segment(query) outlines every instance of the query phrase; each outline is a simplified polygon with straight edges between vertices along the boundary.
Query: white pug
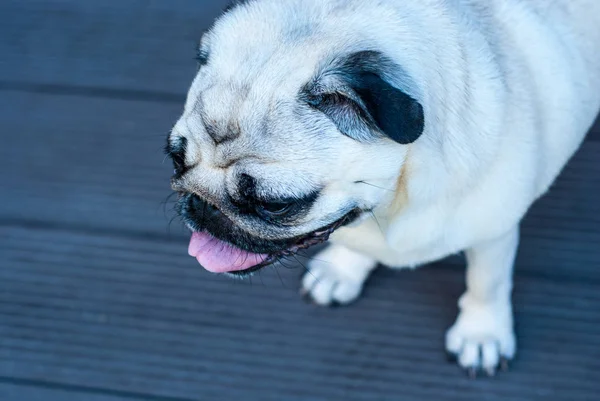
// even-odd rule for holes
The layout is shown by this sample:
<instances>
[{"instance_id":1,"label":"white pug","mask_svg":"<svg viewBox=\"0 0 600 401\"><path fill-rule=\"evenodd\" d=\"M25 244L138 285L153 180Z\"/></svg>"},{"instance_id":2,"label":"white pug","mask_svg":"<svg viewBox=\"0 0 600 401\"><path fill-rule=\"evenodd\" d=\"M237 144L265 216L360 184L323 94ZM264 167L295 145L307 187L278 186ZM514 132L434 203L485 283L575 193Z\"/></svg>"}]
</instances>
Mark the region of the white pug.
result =
<instances>
[{"instance_id":1,"label":"white pug","mask_svg":"<svg viewBox=\"0 0 600 401\"><path fill-rule=\"evenodd\" d=\"M502 358L511 359L516 350L511 307L512 269L519 238L519 222L533 202L546 191L582 141L600 106L600 0L249 0L231 7L202 38L199 54L200 69L192 85L183 115L170 134L167 150L177 167L171 186L180 193L178 211L193 232L189 253L211 272L243 275L331 237L333 244L312 261L302 285L318 304L349 303L358 296L365 280L378 263L398 268L413 267L465 250L467 259L467 290L459 302L461 313L446 337L446 350L457 355L460 366L492 373Z\"/></svg>"}]
</instances>

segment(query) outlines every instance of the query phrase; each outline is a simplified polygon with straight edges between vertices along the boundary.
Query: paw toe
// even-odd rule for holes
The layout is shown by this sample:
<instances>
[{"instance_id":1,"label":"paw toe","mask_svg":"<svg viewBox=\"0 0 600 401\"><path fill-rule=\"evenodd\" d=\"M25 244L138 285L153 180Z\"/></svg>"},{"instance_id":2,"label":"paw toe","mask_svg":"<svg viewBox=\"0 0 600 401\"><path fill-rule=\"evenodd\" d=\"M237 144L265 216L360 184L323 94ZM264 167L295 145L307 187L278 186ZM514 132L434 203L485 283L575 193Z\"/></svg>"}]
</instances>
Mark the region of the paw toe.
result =
<instances>
[{"instance_id":1,"label":"paw toe","mask_svg":"<svg viewBox=\"0 0 600 401\"><path fill-rule=\"evenodd\" d=\"M498 345L495 341L485 341L481 346L481 364L483 369L491 376L495 375L495 371L499 364L500 358L499 350Z\"/></svg>"},{"instance_id":2,"label":"paw toe","mask_svg":"<svg viewBox=\"0 0 600 401\"><path fill-rule=\"evenodd\" d=\"M362 283L357 283L352 281L335 275L319 269L314 269L304 275L302 282L301 294L309 298L318 305L327 306L334 304L342 305L350 303L358 297L362 289Z\"/></svg>"},{"instance_id":3,"label":"paw toe","mask_svg":"<svg viewBox=\"0 0 600 401\"><path fill-rule=\"evenodd\" d=\"M499 369L504 370L507 366L508 361L514 357L516 349L514 334L502 331L500 334L494 334L490 331L487 335L479 331L473 331L464 327L456 326L448 331L446 338L446 351L461 368L465 369L469 377L476 377L478 372L482 372L488 376L493 377Z\"/></svg>"},{"instance_id":4,"label":"paw toe","mask_svg":"<svg viewBox=\"0 0 600 401\"><path fill-rule=\"evenodd\" d=\"M337 282L333 290L332 296L335 301L341 304L346 304L351 302L356 299L359 295L362 288L360 284L355 283L346 281L347 282L343 282L339 281L341 282Z\"/></svg>"},{"instance_id":5,"label":"paw toe","mask_svg":"<svg viewBox=\"0 0 600 401\"><path fill-rule=\"evenodd\" d=\"M459 354L458 358L458 362L460 366L466 369L472 368L476 369L480 367L480 362L479 353L480 355L479 345L473 342L468 342L464 344L462 351Z\"/></svg>"},{"instance_id":6,"label":"paw toe","mask_svg":"<svg viewBox=\"0 0 600 401\"><path fill-rule=\"evenodd\" d=\"M335 288L336 283L326 277L322 277L319 281L316 282L310 291L310 294L313 300L316 304L325 306L330 305L333 301L333 292Z\"/></svg>"}]
</instances>

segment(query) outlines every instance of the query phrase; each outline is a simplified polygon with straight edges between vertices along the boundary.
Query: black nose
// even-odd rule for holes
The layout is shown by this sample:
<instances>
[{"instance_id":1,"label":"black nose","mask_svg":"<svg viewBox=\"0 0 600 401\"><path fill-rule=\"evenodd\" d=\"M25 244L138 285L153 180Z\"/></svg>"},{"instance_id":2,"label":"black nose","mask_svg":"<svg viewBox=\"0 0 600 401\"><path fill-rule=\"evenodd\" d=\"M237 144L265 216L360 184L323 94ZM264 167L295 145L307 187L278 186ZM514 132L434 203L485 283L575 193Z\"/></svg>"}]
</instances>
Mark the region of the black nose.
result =
<instances>
[{"instance_id":1,"label":"black nose","mask_svg":"<svg viewBox=\"0 0 600 401\"><path fill-rule=\"evenodd\" d=\"M193 194L189 194L189 206L190 210L195 210L193 211L202 210L207 207L208 204L201 198L197 195Z\"/></svg>"},{"instance_id":2,"label":"black nose","mask_svg":"<svg viewBox=\"0 0 600 401\"><path fill-rule=\"evenodd\" d=\"M195 194L188 194L187 205L187 210L188 216L196 222L199 223L206 221L206 219L210 219L215 217L221 215L219 209Z\"/></svg>"}]
</instances>

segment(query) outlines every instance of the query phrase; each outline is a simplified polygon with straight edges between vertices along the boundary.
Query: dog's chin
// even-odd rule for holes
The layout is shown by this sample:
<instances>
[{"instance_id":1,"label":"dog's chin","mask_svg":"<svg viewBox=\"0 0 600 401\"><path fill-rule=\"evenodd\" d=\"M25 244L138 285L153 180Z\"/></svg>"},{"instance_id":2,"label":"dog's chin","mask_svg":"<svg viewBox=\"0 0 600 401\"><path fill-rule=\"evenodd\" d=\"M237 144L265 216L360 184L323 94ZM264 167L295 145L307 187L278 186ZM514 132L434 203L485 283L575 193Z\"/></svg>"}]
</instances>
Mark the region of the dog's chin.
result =
<instances>
[{"instance_id":1,"label":"dog's chin","mask_svg":"<svg viewBox=\"0 0 600 401\"><path fill-rule=\"evenodd\" d=\"M268 266L272 265L283 258L292 256L303 250L307 249L326 242L334 231L343 226L350 224L359 218L363 212L355 208L339 219L321 228L301 236L276 240L266 243L262 239L260 246L254 246L247 238L243 241L238 241L234 238L224 238L217 232L213 232L209 229L204 232L222 244L217 246L234 249L226 252L238 252L244 254L244 262L249 259L256 260L257 264L246 267L247 263L243 264L244 268L239 270L213 271L237 278L248 276ZM260 255L256 252L261 252L265 247L269 251ZM202 265L208 270L212 270L205 265ZM199 230L192 230L197 233ZM198 256L191 253L192 256Z\"/></svg>"}]
</instances>

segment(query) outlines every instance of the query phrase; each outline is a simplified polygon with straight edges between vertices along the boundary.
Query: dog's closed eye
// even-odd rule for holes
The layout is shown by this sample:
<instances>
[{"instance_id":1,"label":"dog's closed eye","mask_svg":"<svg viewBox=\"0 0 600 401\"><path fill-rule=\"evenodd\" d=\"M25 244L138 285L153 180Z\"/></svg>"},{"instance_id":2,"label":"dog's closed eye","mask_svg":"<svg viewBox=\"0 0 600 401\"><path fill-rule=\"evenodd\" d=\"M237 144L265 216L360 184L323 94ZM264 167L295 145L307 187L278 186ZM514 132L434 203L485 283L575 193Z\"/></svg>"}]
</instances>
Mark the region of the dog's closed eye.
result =
<instances>
[{"instance_id":1,"label":"dog's closed eye","mask_svg":"<svg viewBox=\"0 0 600 401\"><path fill-rule=\"evenodd\" d=\"M316 200L318 196L318 191L301 198L292 198L263 200L259 199L253 199L250 203L245 205L246 210L265 221L276 224L283 224L294 221L309 210L312 205Z\"/></svg>"},{"instance_id":2,"label":"dog's closed eye","mask_svg":"<svg viewBox=\"0 0 600 401\"><path fill-rule=\"evenodd\" d=\"M256 191L256 180L252 177L246 174L242 174L239 179L238 188L239 198L231 198L231 202L241 213L254 215L265 221L272 223L285 223L295 219L307 212L317 199L319 195L319 191L314 191L302 197L288 197L266 198L259 196Z\"/></svg>"},{"instance_id":3,"label":"dog's closed eye","mask_svg":"<svg viewBox=\"0 0 600 401\"><path fill-rule=\"evenodd\" d=\"M258 202L254 208L257 215L266 221L271 221L277 219L283 218L289 215L298 206L298 202L294 199L294 200L283 201L263 202Z\"/></svg>"}]
</instances>

